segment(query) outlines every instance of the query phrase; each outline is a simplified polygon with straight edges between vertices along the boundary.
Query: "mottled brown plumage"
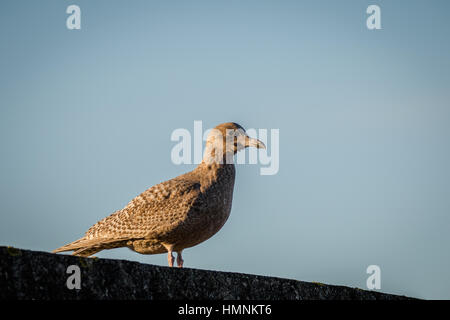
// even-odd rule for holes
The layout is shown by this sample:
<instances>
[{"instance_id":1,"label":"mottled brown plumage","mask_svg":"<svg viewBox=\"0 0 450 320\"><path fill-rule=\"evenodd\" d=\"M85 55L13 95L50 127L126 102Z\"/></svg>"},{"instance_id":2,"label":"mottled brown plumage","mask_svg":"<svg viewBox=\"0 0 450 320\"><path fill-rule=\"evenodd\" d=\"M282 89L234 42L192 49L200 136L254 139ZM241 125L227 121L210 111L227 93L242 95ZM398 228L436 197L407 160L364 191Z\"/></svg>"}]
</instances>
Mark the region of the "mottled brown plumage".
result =
<instances>
[{"instance_id":1,"label":"mottled brown plumage","mask_svg":"<svg viewBox=\"0 0 450 320\"><path fill-rule=\"evenodd\" d=\"M235 123L224 123L212 130L207 139L205 154L202 162L192 171L156 185L150 188L129 202L127 206L96 223L86 232L84 237L57 249L52 252L74 251L72 255L89 256L101 250L122 247L127 247L139 253L146 254L154 254L168 252L169 265L173 266L173 259L172 252L178 252L177 263L181 267L183 262L181 255L182 250L196 245L208 239L221 229L228 218L231 210L235 173L235 168L232 162L233 155L240 150L250 146L260 148L265 146L261 141L249 138L242 127Z\"/></svg>"}]
</instances>

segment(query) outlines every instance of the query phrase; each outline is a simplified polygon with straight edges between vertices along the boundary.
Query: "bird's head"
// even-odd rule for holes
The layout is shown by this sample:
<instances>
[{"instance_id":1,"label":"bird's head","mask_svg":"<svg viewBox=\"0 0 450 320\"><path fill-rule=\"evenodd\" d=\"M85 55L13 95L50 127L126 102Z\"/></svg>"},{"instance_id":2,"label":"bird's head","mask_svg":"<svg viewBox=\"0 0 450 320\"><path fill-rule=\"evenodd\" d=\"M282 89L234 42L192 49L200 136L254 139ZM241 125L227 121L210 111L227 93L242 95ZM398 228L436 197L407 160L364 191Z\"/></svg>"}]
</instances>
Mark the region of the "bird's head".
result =
<instances>
[{"instance_id":1,"label":"bird's head","mask_svg":"<svg viewBox=\"0 0 450 320\"><path fill-rule=\"evenodd\" d=\"M257 139L249 137L243 127L236 123L230 122L226 123L223 123L212 129L207 138L205 154L205 159L211 161L211 160L222 163L232 163L233 157L237 152L248 147L266 148L265 144L261 141Z\"/></svg>"}]
</instances>

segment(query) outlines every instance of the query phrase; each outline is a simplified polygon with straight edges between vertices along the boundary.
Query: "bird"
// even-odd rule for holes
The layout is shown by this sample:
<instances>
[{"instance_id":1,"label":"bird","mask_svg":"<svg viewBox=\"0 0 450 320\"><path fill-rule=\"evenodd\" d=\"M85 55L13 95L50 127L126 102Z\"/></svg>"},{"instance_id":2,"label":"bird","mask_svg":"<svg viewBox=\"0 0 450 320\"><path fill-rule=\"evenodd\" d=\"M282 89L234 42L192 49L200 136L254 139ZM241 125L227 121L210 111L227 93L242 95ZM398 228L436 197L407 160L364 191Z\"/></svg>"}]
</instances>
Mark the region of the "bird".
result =
<instances>
[{"instance_id":1,"label":"bird","mask_svg":"<svg viewBox=\"0 0 450 320\"><path fill-rule=\"evenodd\" d=\"M102 250L115 248L126 247L140 254L158 254L167 253L169 267L173 267L175 261L173 253L177 253L176 263L179 268L183 267L182 250L195 246L210 238L220 230L228 219L231 211L235 177L234 154L248 147L266 148L265 144L258 139L249 137L243 127L233 122L226 122L218 125L210 131L207 137L203 159L194 170L153 186L132 199L124 208L113 213L95 224L87 230L83 237L52 251L54 253L73 251L72 255L83 257L88 257Z\"/></svg>"}]
</instances>

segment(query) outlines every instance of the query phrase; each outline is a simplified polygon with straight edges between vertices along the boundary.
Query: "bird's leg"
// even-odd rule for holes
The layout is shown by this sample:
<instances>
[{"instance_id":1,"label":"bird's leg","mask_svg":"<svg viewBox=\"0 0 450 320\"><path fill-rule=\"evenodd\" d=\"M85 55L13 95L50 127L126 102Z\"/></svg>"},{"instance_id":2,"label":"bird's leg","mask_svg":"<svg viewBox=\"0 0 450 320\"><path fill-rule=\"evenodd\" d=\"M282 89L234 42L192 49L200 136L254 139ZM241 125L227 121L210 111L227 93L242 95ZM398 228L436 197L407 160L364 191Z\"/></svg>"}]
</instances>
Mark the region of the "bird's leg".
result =
<instances>
[{"instance_id":1,"label":"bird's leg","mask_svg":"<svg viewBox=\"0 0 450 320\"><path fill-rule=\"evenodd\" d=\"M171 244L163 244L165 243L161 244L164 246L168 253L168 263L169 267L173 267L174 262L174 258L172 253L173 251L173 245Z\"/></svg>"},{"instance_id":2,"label":"bird's leg","mask_svg":"<svg viewBox=\"0 0 450 320\"><path fill-rule=\"evenodd\" d=\"M169 267L173 267L174 261L174 257L171 250L169 251L168 252L168 261Z\"/></svg>"},{"instance_id":3,"label":"bird's leg","mask_svg":"<svg viewBox=\"0 0 450 320\"><path fill-rule=\"evenodd\" d=\"M180 252L177 252L177 264L179 268L182 268L183 266L184 259L183 261L182 256L182 251L178 251Z\"/></svg>"}]
</instances>

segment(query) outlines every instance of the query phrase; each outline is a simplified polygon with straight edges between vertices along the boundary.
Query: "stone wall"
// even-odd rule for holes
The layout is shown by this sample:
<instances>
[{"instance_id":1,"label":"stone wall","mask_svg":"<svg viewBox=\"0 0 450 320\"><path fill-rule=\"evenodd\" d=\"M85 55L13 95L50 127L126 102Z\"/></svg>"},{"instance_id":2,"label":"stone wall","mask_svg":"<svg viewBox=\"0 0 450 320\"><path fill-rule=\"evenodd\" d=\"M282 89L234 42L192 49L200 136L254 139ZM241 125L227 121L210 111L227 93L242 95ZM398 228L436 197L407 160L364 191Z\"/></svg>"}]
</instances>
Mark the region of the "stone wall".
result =
<instances>
[{"instance_id":1,"label":"stone wall","mask_svg":"<svg viewBox=\"0 0 450 320\"><path fill-rule=\"evenodd\" d=\"M145 299L149 300L168 299L187 299L191 300L204 299L301 300L319 299L370 300L390 300L405 299L405 297L347 287L305 282L279 278L237 273L211 271L186 268L180 269L144 264L122 260L87 258L80 258L67 255L46 253L0 246L0 299L62 299L66 300L79 299ZM68 277L70 284L76 285L75 273L67 273L67 268L73 264L79 267L81 289L68 289L67 284Z\"/></svg>"}]
</instances>

